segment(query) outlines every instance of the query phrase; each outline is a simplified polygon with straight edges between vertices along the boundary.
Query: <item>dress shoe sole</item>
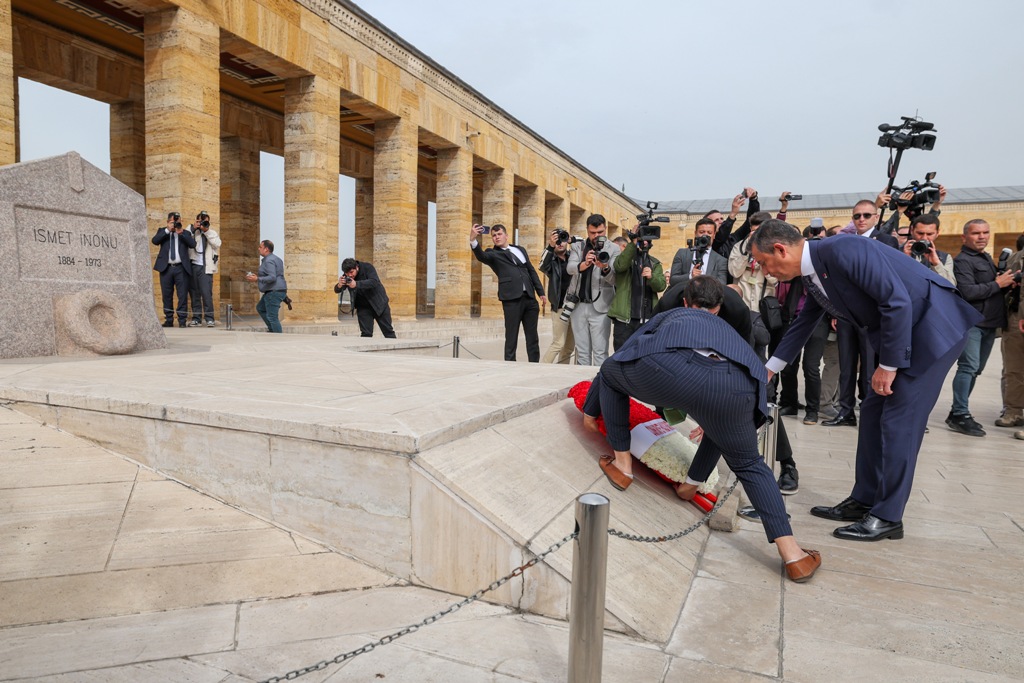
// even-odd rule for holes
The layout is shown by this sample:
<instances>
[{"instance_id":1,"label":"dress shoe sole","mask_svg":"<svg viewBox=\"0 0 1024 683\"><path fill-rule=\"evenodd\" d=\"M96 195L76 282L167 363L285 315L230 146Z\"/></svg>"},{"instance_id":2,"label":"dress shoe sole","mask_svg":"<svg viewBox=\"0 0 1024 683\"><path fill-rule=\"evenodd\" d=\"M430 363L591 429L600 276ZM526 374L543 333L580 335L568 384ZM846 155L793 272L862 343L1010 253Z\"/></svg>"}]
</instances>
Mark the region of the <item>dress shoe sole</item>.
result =
<instances>
[{"instance_id":1,"label":"dress shoe sole","mask_svg":"<svg viewBox=\"0 0 1024 683\"><path fill-rule=\"evenodd\" d=\"M896 540L900 540L904 538L904 528L891 529L892 530L870 535L856 534L841 534L839 529L833 530L833 536L840 539L845 540L865 542L872 542L887 539Z\"/></svg>"},{"instance_id":2,"label":"dress shoe sole","mask_svg":"<svg viewBox=\"0 0 1024 683\"><path fill-rule=\"evenodd\" d=\"M823 510L816 507L810 509L810 513L814 516L832 521L843 521L854 522L859 521L869 512L870 508L865 508L859 512L852 512L844 514L838 514L831 512L834 508L827 508Z\"/></svg>"}]
</instances>

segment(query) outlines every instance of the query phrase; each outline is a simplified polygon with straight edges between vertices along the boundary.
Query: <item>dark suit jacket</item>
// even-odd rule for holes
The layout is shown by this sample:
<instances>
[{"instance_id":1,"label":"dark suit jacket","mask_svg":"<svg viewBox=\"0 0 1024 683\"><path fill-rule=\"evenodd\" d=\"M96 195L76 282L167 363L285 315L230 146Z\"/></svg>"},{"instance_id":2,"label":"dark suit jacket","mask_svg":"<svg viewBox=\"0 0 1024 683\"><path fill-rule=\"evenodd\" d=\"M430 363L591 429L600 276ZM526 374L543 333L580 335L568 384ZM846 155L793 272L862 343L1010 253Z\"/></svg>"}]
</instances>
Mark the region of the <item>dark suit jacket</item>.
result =
<instances>
[{"instance_id":1,"label":"dark suit jacket","mask_svg":"<svg viewBox=\"0 0 1024 683\"><path fill-rule=\"evenodd\" d=\"M959 343L970 328L977 324L981 315L962 299L951 283L915 262L897 249L891 249L874 240L852 235L839 235L819 241L805 242L804 248L809 249L812 263L832 306L858 328L864 328L881 365L898 368L913 376L924 374L935 362ZM808 296L803 309L773 355L790 364L805 344L824 312L813 296Z\"/></svg>"},{"instance_id":2,"label":"dark suit jacket","mask_svg":"<svg viewBox=\"0 0 1024 683\"><path fill-rule=\"evenodd\" d=\"M161 226L152 239L152 244L161 246L153 270L160 272L165 271L169 265L170 255L170 235L167 231L165 226ZM189 248L194 249L196 245L194 238L188 230L183 230L179 237L179 247L180 251L178 255L181 260L182 268L191 276L191 262L188 251Z\"/></svg>"},{"instance_id":3,"label":"dark suit jacket","mask_svg":"<svg viewBox=\"0 0 1024 683\"><path fill-rule=\"evenodd\" d=\"M886 245L899 250L899 244L897 239L892 234L884 233L876 225L869 239L873 239Z\"/></svg>"},{"instance_id":4,"label":"dark suit jacket","mask_svg":"<svg viewBox=\"0 0 1024 683\"><path fill-rule=\"evenodd\" d=\"M653 354L674 350L709 349L721 357L742 366L757 383L759 388L755 419L757 424L761 424L767 414L766 390L767 374L764 364L756 355L750 345L725 320L702 309L676 308L658 314L636 331L613 355L613 359L621 363L635 360Z\"/></svg>"},{"instance_id":5,"label":"dark suit jacket","mask_svg":"<svg viewBox=\"0 0 1024 683\"><path fill-rule=\"evenodd\" d=\"M532 295L544 296L544 290L539 277L526 252L522 247L516 247L526 257L526 263L520 263L516 257L504 250L490 248L482 250L478 241L473 250L474 256L481 262L489 266L498 278L498 299L504 301L517 299L523 296L524 291Z\"/></svg>"},{"instance_id":6,"label":"dark suit jacket","mask_svg":"<svg viewBox=\"0 0 1024 683\"><path fill-rule=\"evenodd\" d=\"M337 294L348 288L352 295L353 308L371 308L376 315L381 315L387 308L389 304L389 298L374 266L370 263L357 261L358 271L355 277L356 286L353 290L345 286L335 285L334 290Z\"/></svg>"},{"instance_id":7,"label":"dark suit jacket","mask_svg":"<svg viewBox=\"0 0 1024 683\"><path fill-rule=\"evenodd\" d=\"M693 251L689 247L678 250L673 260L671 268L671 281L673 285L677 282L686 282L690 279L690 275L693 265ZM704 273L713 277L718 280L724 285L728 283L728 261L715 251L710 251L708 263L708 272Z\"/></svg>"}]
</instances>

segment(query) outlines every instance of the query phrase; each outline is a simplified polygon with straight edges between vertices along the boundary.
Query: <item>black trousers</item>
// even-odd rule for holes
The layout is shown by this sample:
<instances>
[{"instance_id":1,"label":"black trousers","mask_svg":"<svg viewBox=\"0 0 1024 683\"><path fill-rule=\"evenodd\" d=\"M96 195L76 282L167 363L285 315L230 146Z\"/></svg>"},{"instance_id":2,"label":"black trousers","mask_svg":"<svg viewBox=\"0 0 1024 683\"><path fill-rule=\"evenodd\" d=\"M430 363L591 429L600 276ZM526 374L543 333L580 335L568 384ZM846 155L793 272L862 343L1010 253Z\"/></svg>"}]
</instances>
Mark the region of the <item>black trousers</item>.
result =
<instances>
[{"instance_id":1,"label":"black trousers","mask_svg":"<svg viewBox=\"0 0 1024 683\"><path fill-rule=\"evenodd\" d=\"M205 273L204 266L193 264L193 274L191 278L190 291L192 319L200 321L214 321L212 287L213 275Z\"/></svg>"},{"instance_id":2,"label":"black trousers","mask_svg":"<svg viewBox=\"0 0 1024 683\"><path fill-rule=\"evenodd\" d=\"M587 395L583 412L594 417L603 416L610 446L615 450L628 452L630 445L629 396L645 403L673 407L684 411L702 426L705 432L687 475L695 481L706 481L720 458L724 458L743 486L752 504L760 514L769 541L792 534L777 482L758 451L755 407L758 400L758 384L745 368L729 361L709 359L691 350L682 349L651 354L635 361L619 362L612 357L604 362Z\"/></svg>"},{"instance_id":3,"label":"black trousers","mask_svg":"<svg viewBox=\"0 0 1024 683\"><path fill-rule=\"evenodd\" d=\"M617 350L644 324L638 319L631 319L628 323L613 319L613 349Z\"/></svg>"},{"instance_id":4,"label":"black trousers","mask_svg":"<svg viewBox=\"0 0 1024 683\"><path fill-rule=\"evenodd\" d=\"M839 401L839 416L846 417L853 415L856 404L858 389L862 400L870 395L870 379L876 366L875 353L866 335L858 328L848 321L838 320L836 326L840 372Z\"/></svg>"},{"instance_id":5,"label":"black trousers","mask_svg":"<svg viewBox=\"0 0 1024 683\"><path fill-rule=\"evenodd\" d=\"M829 318L823 317L802 350L802 361L804 385L804 403L808 411L819 412L820 408L821 382L821 365L824 349L830 329ZM799 355L794 363L787 366L781 373L781 387L780 406L798 406L798 373L801 359Z\"/></svg>"},{"instance_id":6,"label":"black trousers","mask_svg":"<svg viewBox=\"0 0 1024 683\"><path fill-rule=\"evenodd\" d=\"M173 322L176 312L180 326L184 326L188 312L187 304L190 285L190 278L188 274L180 264L176 265L169 264L165 270L160 273L160 282L165 322ZM173 297L176 292L178 303L176 311L173 302Z\"/></svg>"},{"instance_id":7,"label":"black trousers","mask_svg":"<svg viewBox=\"0 0 1024 683\"><path fill-rule=\"evenodd\" d=\"M505 327L504 361L515 361L517 352L519 331L521 325L526 341L527 353L529 362L539 362L540 356L538 330L539 304L532 294L525 294L521 297L513 300L502 301Z\"/></svg>"},{"instance_id":8,"label":"black trousers","mask_svg":"<svg viewBox=\"0 0 1024 683\"><path fill-rule=\"evenodd\" d=\"M373 324L375 320L382 333L385 338L397 338L392 325L390 306L388 305L380 315L376 314L373 309L369 306L360 307L356 309L357 320L361 337L372 337L373 333Z\"/></svg>"}]
</instances>

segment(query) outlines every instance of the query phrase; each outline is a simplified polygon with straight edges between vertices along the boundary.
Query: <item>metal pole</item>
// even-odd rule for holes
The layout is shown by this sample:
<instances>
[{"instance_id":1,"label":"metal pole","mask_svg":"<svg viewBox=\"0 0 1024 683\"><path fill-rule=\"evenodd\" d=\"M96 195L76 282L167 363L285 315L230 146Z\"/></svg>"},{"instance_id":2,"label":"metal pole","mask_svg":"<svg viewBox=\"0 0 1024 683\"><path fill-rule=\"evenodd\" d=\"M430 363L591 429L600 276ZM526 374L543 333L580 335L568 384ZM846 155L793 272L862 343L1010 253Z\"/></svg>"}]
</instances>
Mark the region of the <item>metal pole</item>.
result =
<instances>
[{"instance_id":1,"label":"metal pole","mask_svg":"<svg viewBox=\"0 0 1024 683\"><path fill-rule=\"evenodd\" d=\"M602 674L603 640L607 563L608 525L610 503L607 497L594 493L585 493L577 498L575 512L578 535L574 544L570 615L569 620L570 632L568 678L569 683L600 683Z\"/></svg>"},{"instance_id":2,"label":"metal pole","mask_svg":"<svg viewBox=\"0 0 1024 683\"><path fill-rule=\"evenodd\" d=\"M453 336L453 358L459 358L459 352L460 340L459 336Z\"/></svg>"},{"instance_id":3,"label":"metal pole","mask_svg":"<svg viewBox=\"0 0 1024 683\"><path fill-rule=\"evenodd\" d=\"M766 425L765 434L765 441L763 447L763 457L770 470L774 472L774 468L776 463L776 452L778 433L778 420L781 419L779 413L779 406L774 403L769 403L768 405L771 421Z\"/></svg>"},{"instance_id":4,"label":"metal pole","mask_svg":"<svg viewBox=\"0 0 1024 683\"><path fill-rule=\"evenodd\" d=\"M230 331L232 328L232 322L233 308L232 304L228 303L226 313L226 330Z\"/></svg>"}]
</instances>

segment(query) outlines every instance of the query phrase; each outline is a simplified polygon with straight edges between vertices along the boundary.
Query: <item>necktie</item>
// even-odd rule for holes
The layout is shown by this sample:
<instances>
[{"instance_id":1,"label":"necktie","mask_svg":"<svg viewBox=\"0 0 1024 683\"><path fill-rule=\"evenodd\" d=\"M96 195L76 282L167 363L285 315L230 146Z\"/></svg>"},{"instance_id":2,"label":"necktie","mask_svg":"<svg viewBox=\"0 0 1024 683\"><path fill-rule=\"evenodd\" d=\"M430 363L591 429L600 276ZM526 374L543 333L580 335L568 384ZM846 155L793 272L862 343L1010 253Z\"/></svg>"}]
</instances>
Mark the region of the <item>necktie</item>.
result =
<instances>
[{"instance_id":1,"label":"necktie","mask_svg":"<svg viewBox=\"0 0 1024 683\"><path fill-rule=\"evenodd\" d=\"M178 261L177 240L177 235L172 233L171 237L170 260L173 263Z\"/></svg>"},{"instance_id":2,"label":"necktie","mask_svg":"<svg viewBox=\"0 0 1024 683\"><path fill-rule=\"evenodd\" d=\"M812 277L808 276L802 276L802 280L806 291L811 294L823 310L824 309L833 318L846 320L846 316L839 312L824 293L814 282Z\"/></svg>"}]
</instances>

